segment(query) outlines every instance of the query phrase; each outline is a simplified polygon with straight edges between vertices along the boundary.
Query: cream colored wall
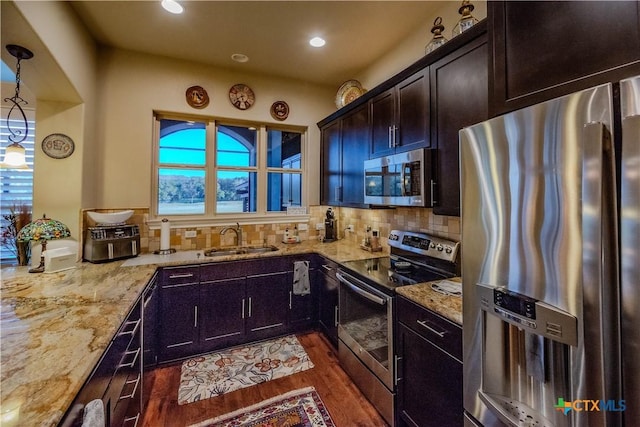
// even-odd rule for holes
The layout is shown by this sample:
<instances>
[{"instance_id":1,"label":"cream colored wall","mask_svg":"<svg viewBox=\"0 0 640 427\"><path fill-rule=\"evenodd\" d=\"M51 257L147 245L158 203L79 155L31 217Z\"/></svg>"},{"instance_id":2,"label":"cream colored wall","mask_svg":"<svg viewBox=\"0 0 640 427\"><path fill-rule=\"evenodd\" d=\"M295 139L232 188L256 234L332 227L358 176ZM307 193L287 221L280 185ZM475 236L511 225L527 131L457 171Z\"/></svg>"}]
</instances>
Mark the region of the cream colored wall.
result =
<instances>
[{"instance_id":1,"label":"cream colored wall","mask_svg":"<svg viewBox=\"0 0 640 427\"><path fill-rule=\"evenodd\" d=\"M36 118L33 216L37 217L45 213L50 217L60 220L70 228L73 238L80 240L80 207L94 204L95 124L97 51L94 43L83 25L65 2L21 2L7 2L2 8L14 17L5 21L3 13L2 30L3 38L9 34L13 43L21 43L34 51L34 58L23 64L24 80L37 99ZM67 159L53 159L45 155L39 147L39 142L50 133L62 133L71 137L75 144L75 152Z\"/></svg>"},{"instance_id":2,"label":"cream colored wall","mask_svg":"<svg viewBox=\"0 0 640 427\"><path fill-rule=\"evenodd\" d=\"M151 199L152 115L154 110L203 115L308 127L309 142L309 178L307 188L311 204L317 204L319 200L319 149L320 133L315 123L336 110L333 101L335 94L334 88L324 87L289 80L265 77L260 75L235 73L193 62L178 61L167 58L114 49L106 49L100 53L99 98L100 121L97 125L97 140L99 147L95 164L98 174L96 189L96 208L130 207L149 207ZM232 106L228 99L228 89L235 83L247 83L254 91L257 101L249 110L241 111ZM210 103L205 109L193 109L185 102L185 92L187 88L194 85L200 85L209 93ZM290 106L290 116L283 122L277 122L269 114L271 104L278 100L285 100Z\"/></svg>"},{"instance_id":3,"label":"cream colored wall","mask_svg":"<svg viewBox=\"0 0 640 427\"><path fill-rule=\"evenodd\" d=\"M444 28L443 35L450 41L452 37L452 31L460 16L458 10L462 1L441 1L442 5L433 16L426 21L423 26L415 31L401 43L371 66L358 75L359 80L365 88L370 89L383 82L404 69L424 56L426 44L432 39L433 35L430 31L437 16L442 16ZM471 1L474 8L472 15L480 20L485 19L487 15L487 6L486 1Z\"/></svg>"}]
</instances>

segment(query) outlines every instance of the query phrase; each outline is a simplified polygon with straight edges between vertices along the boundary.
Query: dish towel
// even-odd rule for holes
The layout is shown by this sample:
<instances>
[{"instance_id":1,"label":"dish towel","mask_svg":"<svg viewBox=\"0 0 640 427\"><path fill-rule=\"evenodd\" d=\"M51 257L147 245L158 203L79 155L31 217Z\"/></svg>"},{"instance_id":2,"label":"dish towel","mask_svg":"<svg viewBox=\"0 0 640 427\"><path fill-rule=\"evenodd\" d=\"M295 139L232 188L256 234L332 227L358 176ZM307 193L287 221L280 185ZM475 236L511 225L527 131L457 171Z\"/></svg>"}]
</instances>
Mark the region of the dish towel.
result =
<instances>
[{"instance_id":1,"label":"dish towel","mask_svg":"<svg viewBox=\"0 0 640 427\"><path fill-rule=\"evenodd\" d=\"M83 418L82 427L105 427L105 418L104 407L103 403L101 399L96 399L91 401L85 406L84 411Z\"/></svg>"},{"instance_id":2,"label":"dish towel","mask_svg":"<svg viewBox=\"0 0 640 427\"><path fill-rule=\"evenodd\" d=\"M310 294L309 269L309 261L294 261L293 282L293 295L305 295Z\"/></svg>"}]
</instances>

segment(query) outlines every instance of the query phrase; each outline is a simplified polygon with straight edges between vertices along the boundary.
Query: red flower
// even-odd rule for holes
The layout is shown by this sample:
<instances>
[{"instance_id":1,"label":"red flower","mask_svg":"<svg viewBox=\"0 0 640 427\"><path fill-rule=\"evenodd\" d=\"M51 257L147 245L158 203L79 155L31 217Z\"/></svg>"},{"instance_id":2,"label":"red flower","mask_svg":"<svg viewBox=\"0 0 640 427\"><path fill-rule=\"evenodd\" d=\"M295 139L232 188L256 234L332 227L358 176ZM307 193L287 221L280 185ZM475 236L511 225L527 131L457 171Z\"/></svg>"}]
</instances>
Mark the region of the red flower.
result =
<instances>
[{"instance_id":1,"label":"red flower","mask_svg":"<svg viewBox=\"0 0 640 427\"><path fill-rule=\"evenodd\" d=\"M280 360L276 359L272 360L272 359L267 358L262 360L262 362L258 362L253 366L260 368L261 373L262 372L266 372L270 370L278 368L281 362Z\"/></svg>"}]
</instances>

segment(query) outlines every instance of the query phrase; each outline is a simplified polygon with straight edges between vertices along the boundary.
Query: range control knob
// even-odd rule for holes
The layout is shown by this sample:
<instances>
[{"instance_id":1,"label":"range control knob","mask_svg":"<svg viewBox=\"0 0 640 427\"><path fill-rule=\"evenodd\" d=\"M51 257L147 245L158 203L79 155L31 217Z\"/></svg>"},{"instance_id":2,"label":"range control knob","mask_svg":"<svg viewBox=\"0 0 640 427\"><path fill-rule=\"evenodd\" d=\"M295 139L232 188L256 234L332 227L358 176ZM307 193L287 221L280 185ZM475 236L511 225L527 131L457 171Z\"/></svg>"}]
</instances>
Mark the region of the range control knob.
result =
<instances>
[{"instance_id":1,"label":"range control knob","mask_svg":"<svg viewBox=\"0 0 640 427\"><path fill-rule=\"evenodd\" d=\"M436 244L435 243L431 243L430 246L430 248L436 248Z\"/></svg>"},{"instance_id":2,"label":"range control knob","mask_svg":"<svg viewBox=\"0 0 640 427\"><path fill-rule=\"evenodd\" d=\"M448 254L451 254L453 250L452 249L450 246L448 246L445 248L445 252Z\"/></svg>"},{"instance_id":3,"label":"range control knob","mask_svg":"<svg viewBox=\"0 0 640 427\"><path fill-rule=\"evenodd\" d=\"M437 250L441 252L441 250L442 252L444 248L443 247L441 244L438 244L436 248Z\"/></svg>"}]
</instances>

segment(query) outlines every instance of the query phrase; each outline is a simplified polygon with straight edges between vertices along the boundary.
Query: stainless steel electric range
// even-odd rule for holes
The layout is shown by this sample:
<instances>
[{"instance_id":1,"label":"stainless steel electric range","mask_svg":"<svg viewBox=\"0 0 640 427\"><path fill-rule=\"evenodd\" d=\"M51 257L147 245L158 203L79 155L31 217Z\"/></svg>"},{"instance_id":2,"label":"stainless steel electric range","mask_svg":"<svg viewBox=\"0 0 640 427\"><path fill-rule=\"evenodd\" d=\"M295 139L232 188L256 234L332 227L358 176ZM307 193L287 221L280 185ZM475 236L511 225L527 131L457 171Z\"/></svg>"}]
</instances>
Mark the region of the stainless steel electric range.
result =
<instances>
[{"instance_id":1,"label":"stainless steel electric range","mask_svg":"<svg viewBox=\"0 0 640 427\"><path fill-rule=\"evenodd\" d=\"M337 274L340 283L339 298L338 352L341 365L391 427L395 424L394 401L396 382L396 359L393 346L393 321L395 289L401 286L450 278L458 274L459 267L456 262L459 248L459 243L421 233L394 230L389 234L390 256L342 262Z\"/></svg>"}]
</instances>

